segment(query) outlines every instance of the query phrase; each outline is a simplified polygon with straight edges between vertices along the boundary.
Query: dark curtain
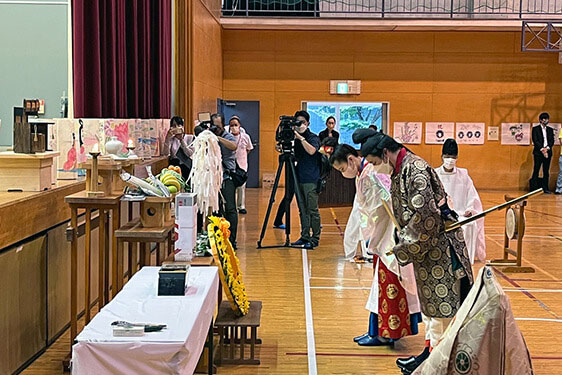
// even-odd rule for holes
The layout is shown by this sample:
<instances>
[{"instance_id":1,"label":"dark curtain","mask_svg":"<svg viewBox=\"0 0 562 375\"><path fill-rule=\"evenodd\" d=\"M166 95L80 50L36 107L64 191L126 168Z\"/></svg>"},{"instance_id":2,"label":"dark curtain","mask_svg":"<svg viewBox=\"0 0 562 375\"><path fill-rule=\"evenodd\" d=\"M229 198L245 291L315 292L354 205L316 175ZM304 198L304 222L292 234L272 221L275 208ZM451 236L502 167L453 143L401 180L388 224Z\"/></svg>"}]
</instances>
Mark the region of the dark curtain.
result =
<instances>
[{"instance_id":1,"label":"dark curtain","mask_svg":"<svg viewBox=\"0 0 562 375\"><path fill-rule=\"evenodd\" d=\"M171 0L74 0L72 4L73 20L73 49L74 117L139 118L169 118L171 114Z\"/></svg>"}]
</instances>

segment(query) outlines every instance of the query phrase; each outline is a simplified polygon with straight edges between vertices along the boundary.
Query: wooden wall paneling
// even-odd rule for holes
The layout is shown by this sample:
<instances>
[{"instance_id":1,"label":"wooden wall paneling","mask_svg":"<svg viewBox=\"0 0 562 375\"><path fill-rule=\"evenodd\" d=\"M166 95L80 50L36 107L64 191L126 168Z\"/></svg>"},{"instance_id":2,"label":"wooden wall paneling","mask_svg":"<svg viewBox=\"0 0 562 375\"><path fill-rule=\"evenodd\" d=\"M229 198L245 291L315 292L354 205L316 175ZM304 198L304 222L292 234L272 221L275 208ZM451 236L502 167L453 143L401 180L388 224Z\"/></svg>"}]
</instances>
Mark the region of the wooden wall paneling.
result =
<instances>
[{"instance_id":1,"label":"wooden wall paneling","mask_svg":"<svg viewBox=\"0 0 562 375\"><path fill-rule=\"evenodd\" d=\"M5 271L0 273L0 301L0 333L0 373L5 374L13 373L29 359L44 347L46 342L46 250L46 237L42 236L18 246L10 248L0 254L0 268Z\"/></svg>"},{"instance_id":2,"label":"wooden wall paneling","mask_svg":"<svg viewBox=\"0 0 562 375\"><path fill-rule=\"evenodd\" d=\"M551 122L562 122L562 111L558 104L562 99L562 77L556 56L546 53L520 53L520 32L388 32L223 30L223 85L225 98L233 100L260 100L263 113L261 124L262 157L261 174L274 172L277 163L275 153L269 151L267 137L276 129L278 115L294 112L302 100L354 101L390 101L389 134L393 133L392 124L396 121L423 121L485 122L487 126L500 126L502 122L534 122L541 111L551 112ZM478 189L526 189L532 169L531 147L502 146L500 141L486 141L484 146L460 146L461 158L459 165L468 167ZM362 94L357 96L329 96L328 91L328 80L350 78L362 80ZM407 145L434 166L440 165L441 145ZM558 167L554 160L551 167L551 185L554 184ZM501 184L489 178L489 170L495 171L501 179Z\"/></svg>"}]
</instances>

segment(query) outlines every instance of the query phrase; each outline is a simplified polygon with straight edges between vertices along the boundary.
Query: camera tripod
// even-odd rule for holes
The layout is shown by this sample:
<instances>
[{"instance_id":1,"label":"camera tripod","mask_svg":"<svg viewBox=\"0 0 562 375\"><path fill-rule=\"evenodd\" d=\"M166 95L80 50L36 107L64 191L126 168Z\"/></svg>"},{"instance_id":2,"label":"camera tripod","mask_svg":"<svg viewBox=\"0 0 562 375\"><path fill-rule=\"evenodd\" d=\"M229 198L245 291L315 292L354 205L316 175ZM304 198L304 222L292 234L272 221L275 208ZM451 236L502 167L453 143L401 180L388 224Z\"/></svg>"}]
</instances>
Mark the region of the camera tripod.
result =
<instances>
[{"instance_id":1,"label":"camera tripod","mask_svg":"<svg viewBox=\"0 0 562 375\"><path fill-rule=\"evenodd\" d=\"M303 207L304 199L298 185L298 181L295 168L295 157L291 150L283 150L283 153L279 157L279 163L265 218L257 245L257 249L287 247L291 247L290 236L290 230L291 226L290 217L291 217L290 210L291 202L292 198L290 192L290 184L293 184L293 188L299 210ZM286 238L284 245L262 246L262 241L265 235L266 230L278 187L280 178L283 168L285 168L285 189L284 200L286 205L285 208L285 234Z\"/></svg>"}]
</instances>

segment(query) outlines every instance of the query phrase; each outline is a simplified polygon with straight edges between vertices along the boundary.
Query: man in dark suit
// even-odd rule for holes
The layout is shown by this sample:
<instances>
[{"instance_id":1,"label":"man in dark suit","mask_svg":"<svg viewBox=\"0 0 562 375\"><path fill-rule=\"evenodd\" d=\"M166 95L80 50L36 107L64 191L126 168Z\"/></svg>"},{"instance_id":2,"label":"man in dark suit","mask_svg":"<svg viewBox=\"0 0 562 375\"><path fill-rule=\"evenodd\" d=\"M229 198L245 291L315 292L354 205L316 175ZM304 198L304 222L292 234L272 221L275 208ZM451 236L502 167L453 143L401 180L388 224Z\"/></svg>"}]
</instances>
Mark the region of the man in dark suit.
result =
<instances>
[{"instance_id":1,"label":"man in dark suit","mask_svg":"<svg viewBox=\"0 0 562 375\"><path fill-rule=\"evenodd\" d=\"M542 186L544 193L548 194L552 193L548 190L549 172L550 164L552 157L552 148L554 144L554 130L550 127L547 126L549 122L549 114L545 112L540 114L539 119L540 125L533 127L532 133L534 164L533 174L531 180L531 185L534 186L539 187L540 185L538 177L539 171L542 164L543 172Z\"/></svg>"}]
</instances>

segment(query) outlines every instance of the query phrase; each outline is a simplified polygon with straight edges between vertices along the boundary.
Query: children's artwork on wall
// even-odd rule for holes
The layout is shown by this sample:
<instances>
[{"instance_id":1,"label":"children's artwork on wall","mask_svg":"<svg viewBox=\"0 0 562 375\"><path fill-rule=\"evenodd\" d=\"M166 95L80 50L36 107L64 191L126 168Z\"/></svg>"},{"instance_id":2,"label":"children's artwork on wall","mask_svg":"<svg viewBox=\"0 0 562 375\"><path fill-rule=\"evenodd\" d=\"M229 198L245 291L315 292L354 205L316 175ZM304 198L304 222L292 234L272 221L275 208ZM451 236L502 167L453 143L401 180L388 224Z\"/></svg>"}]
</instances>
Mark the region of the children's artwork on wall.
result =
<instances>
[{"instance_id":1,"label":"children's artwork on wall","mask_svg":"<svg viewBox=\"0 0 562 375\"><path fill-rule=\"evenodd\" d=\"M499 127L495 126L489 126L488 129L488 141L498 141L499 139Z\"/></svg>"},{"instance_id":2,"label":"children's artwork on wall","mask_svg":"<svg viewBox=\"0 0 562 375\"><path fill-rule=\"evenodd\" d=\"M169 121L166 119L157 119L158 137L159 140L158 145L159 149L158 151L158 155L161 155L164 149L164 144L167 132L168 132L169 126Z\"/></svg>"},{"instance_id":3,"label":"children's artwork on wall","mask_svg":"<svg viewBox=\"0 0 562 375\"><path fill-rule=\"evenodd\" d=\"M484 144L485 128L485 123L456 123L456 140L458 144L462 144L479 145Z\"/></svg>"},{"instance_id":4,"label":"children's artwork on wall","mask_svg":"<svg viewBox=\"0 0 562 375\"><path fill-rule=\"evenodd\" d=\"M126 147L128 142L129 136L129 125L130 121L135 121L137 120L115 119L108 119L104 121L104 139L103 143L102 152L105 153L105 143L109 141L110 137L114 136L123 143L122 153L127 153Z\"/></svg>"},{"instance_id":5,"label":"children's artwork on wall","mask_svg":"<svg viewBox=\"0 0 562 375\"><path fill-rule=\"evenodd\" d=\"M501 145L530 145L530 123L501 123Z\"/></svg>"},{"instance_id":6,"label":"children's artwork on wall","mask_svg":"<svg viewBox=\"0 0 562 375\"><path fill-rule=\"evenodd\" d=\"M422 140L422 122L394 122L393 136L396 141L400 143L407 144L421 144Z\"/></svg>"},{"instance_id":7,"label":"children's artwork on wall","mask_svg":"<svg viewBox=\"0 0 562 375\"><path fill-rule=\"evenodd\" d=\"M425 126L425 144L440 144L444 143L446 139L453 138L455 137L454 124L453 122L427 122Z\"/></svg>"},{"instance_id":8,"label":"children's artwork on wall","mask_svg":"<svg viewBox=\"0 0 562 375\"><path fill-rule=\"evenodd\" d=\"M78 141L76 122L74 120L66 119L55 119L56 145L54 149L60 152L57 163L57 179L77 179L77 167Z\"/></svg>"},{"instance_id":9,"label":"children's artwork on wall","mask_svg":"<svg viewBox=\"0 0 562 375\"><path fill-rule=\"evenodd\" d=\"M150 120L149 121L149 133L148 142L149 140L150 153L149 157L158 156L159 154L159 149L158 126L158 120L156 119L152 119Z\"/></svg>"}]
</instances>

